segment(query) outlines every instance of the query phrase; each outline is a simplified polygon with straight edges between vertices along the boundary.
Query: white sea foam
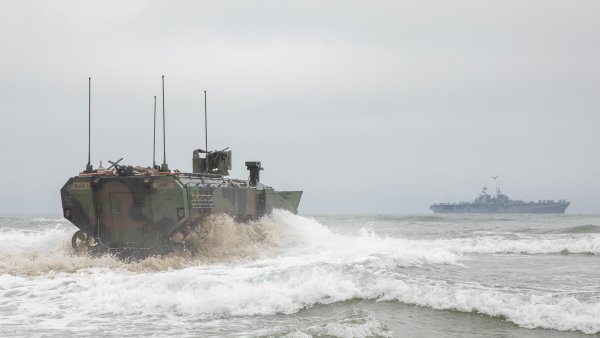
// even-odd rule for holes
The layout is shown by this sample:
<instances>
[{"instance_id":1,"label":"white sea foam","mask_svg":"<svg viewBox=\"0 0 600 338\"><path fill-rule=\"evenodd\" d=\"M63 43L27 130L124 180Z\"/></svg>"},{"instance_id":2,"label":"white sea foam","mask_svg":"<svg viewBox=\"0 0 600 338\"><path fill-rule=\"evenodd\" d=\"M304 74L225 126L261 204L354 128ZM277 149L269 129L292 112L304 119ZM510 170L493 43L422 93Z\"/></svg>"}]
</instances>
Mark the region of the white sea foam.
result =
<instances>
[{"instance_id":1,"label":"white sea foam","mask_svg":"<svg viewBox=\"0 0 600 338\"><path fill-rule=\"evenodd\" d=\"M306 263L322 261L323 257L327 257L331 260L335 260L353 263L380 258L387 258L395 261L395 264L402 266L417 266L428 263L437 264L455 264L462 256L444 249L425 245L420 241L381 237L375 234L372 230L362 229L359 235L343 235L334 232L314 219L296 216L284 211L275 211L265 220L277 224L281 232L279 246L286 248L285 255L296 260L300 259Z\"/></svg>"},{"instance_id":2,"label":"white sea foam","mask_svg":"<svg viewBox=\"0 0 600 338\"><path fill-rule=\"evenodd\" d=\"M38 252L42 253L54 250L62 246L65 239L70 238L70 234L74 233L73 229L62 224L55 224L43 230L38 230L11 228L0 228L0 243L3 243L0 247L0 254L12 254Z\"/></svg>"},{"instance_id":3,"label":"white sea foam","mask_svg":"<svg viewBox=\"0 0 600 338\"><path fill-rule=\"evenodd\" d=\"M451 309L467 312L474 311L492 316L501 316L521 326L529 328L538 327L562 330L579 330L586 333L600 333L600 304L580 301L570 296L497 290L471 284L391 278L367 265L348 265L328 262L326 256L320 264L292 266L284 260L280 266L275 259L266 264L258 262L230 265L201 266L155 273L135 273L103 269L93 269L85 273L59 275L49 279L38 277L33 280L25 280L21 277L4 275L0 277L0 284L7 286L0 293L0 298L7 298L2 294L20 289L11 285L19 285L23 292L16 300L19 305L18 313L25 318L44 318L42 325L54 327L73 324L86 318L111 316L134 321L163 315L198 318L218 318L224 316L240 316L290 314L318 304L327 304L354 299L391 300L439 309ZM352 329L348 327L333 324L326 329L331 333ZM360 324L355 330L370 330L372 326Z\"/></svg>"},{"instance_id":4,"label":"white sea foam","mask_svg":"<svg viewBox=\"0 0 600 338\"><path fill-rule=\"evenodd\" d=\"M270 219L283 227L284 231L294 233L290 237L296 240L295 246L299 243L312 248L321 248L325 250L351 250L356 254L381 254L402 255L409 264L416 264L420 262L443 263L454 263L461 258L463 254L480 253L510 253L533 254L575 253L600 254L600 234L591 233L581 234L570 234L516 235L509 233L502 235L487 235L464 238L436 239L425 239L427 240L396 238L377 235L372 229L362 228L358 236L341 235L335 233L314 219L295 216L281 210L273 214Z\"/></svg>"},{"instance_id":5,"label":"white sea foam","mask_svg":"<svg viewBox=\"0 0 600 338\"><path fill-rule=\"evenodd\" d=\"M276 211L258 222L247 224L240 224L227 217L216 217L202 233L203 243L200 256L193 259L182 257L151 258L129 264L108 257L94 258L71 255L70 240L75 228L62 222L56 223L43 230L32 230L9 228L0 228L0 273L6 273L30 275L43 274L49 271L61 272L72 272L93 267L101 267L125 269L132 271L159 271L171 268L181 268L202 264L207 264L244 259L263 259L267 265L269 257L276 257L292 264L311 264L321 262L324 257L349 264L376 260L384 269L386 265L403 266L421 266L425 264L460 264L465 254L479 253L490 254L498 253L535 254L577 253L600 254L600 234L591 233L579 234L563 234L511 237L504 235L483 235L467 238L433 239L424 240L396 238L377 235L373 230L362 229L358 235L343 235L334 232L314 219L296 216L284 211Z\"/></svg>"},{"instance_id":6,"label":"white sea foam","mask_svg":"<svg viewBox=\"0 0 600 338\"><path fill-rule=\"evenodd\" d=\"M359 321L355 318L346 319L342 322L334 322L326 324L324 328L316 328L311 331L317 335L323 335L338 337L358 338L359 337L392 337L391 332L378 320L369 315L365 319L359 318Z\"/></svg>"},{"instance_id":7,"label":"white sea foam","mask_svg":"<svg viewBox=\"0 0 600 338\"><path fill-rule=\"evenodd\" d=\"M538 327L562 330L577 330L587 333L600 333L600 304L591 300L581 300L568 295L537 292L533 290L501 290L463 282L419 279L396 273L404 267L418 268L425 265L459 264L466 253L556 253L561 251L599 253L597 234L540 235L536 238L530 237L479 236L472 238L426 240L406 239L380 236L371 230L363 230L357 235L344 235L336 233L316 220L278 211L239 234L239 225L226 223L221 229L216 225L205 234L211 241L204 250L205 259L192 260L174 257L152 258L139 262L125 263L109 257L95 258L72 256L63 245L70 237L72 229L59 225L40 232L25 232L13 229L0 231L0 242L12 241L11 245L0 247L0 308L9 301L17 307L13 314L5 319L4 323L28 323L32 326L60 328L79 325L82 321L93 325L89 318L113 317L132 322L141 322L161 317L214 318L295 313L318 304L330 304L353 299L388 300L440 309L446 309L500 316L523 327ZM358 336L385 333L380 324L374 320L350 325L332 323L318 329L319 334ZM302 330L291 335L313 334L318 331Z\"/></svg>"},{"instance_id":8,"label":"white sea foam","mask_svg":"<svg viewBox=\"0 0 600 338\"><path fill-rule=\"evenodd\" d=\"M535 237L530 235L515 239L510 239L499 235L456 239L434 240L427 244L436 247L440 247L454 252L467 253L486 253L490 254L497 253L538 254L573 253L596 254L600 254L600 235L596 234L587 234L559 235L554 234L550 235L539 235Z\"/></svg>"},{"instance_id":9,"label":"white sea foam","mask_svg":"<svg viewBox=\"0 0 600 338\"><path fill-rule=\"evenodd\" d=\"M436 309L449 309L467 312L477 312L488 315L504 317L508 320L522 327L555 329L565 331L574 331L578 330L588 334L600 333L600 303L594 302L582 302L573 297L547 294L530 294L514 293L478 287L474 288L466 285L460 285L451 286L445 283L435 282L428 284L413 284L402 281L392 280L379 280L375 287L381 295L380 300L397 300L404 303L426 306Z\"/></svg>"},{"instance_id":10,"label":"white sea foam","mask_svg":"<svg viewBox=\"0 0 600 338\"><path fill-rule=\"evenodd\" d=\"M324 257L349 264L380 258L380 262L386 262L399 266L417 266L430 263L435 264L455 264L461 255L443 249L430 247L414 241L380 238L372 232L365 231L359 236L347 236L337 234L313 219L293 215L284 211L276 211L257 222L242 224L234 222L230 217L220 216L213 218L201 231L202 244L199 256L194 258L175 256L157 258L153 257L127 264L108 256L97 258L72 255L70 247L70 238L76 229L59 223L45 230L1 229L0 234L0 242L7 245L0 247L0 273L9 273L19 275L39 275L51 272L74 272L95 267L102 267L114 269L123 269L136 272L161 271L172 268L182 268L204 264L210 264L243 260L262 259L264 264L269 264L272 257L294 265L301 264L308 265L321 262Z\"/></svg>"}]
</instances>

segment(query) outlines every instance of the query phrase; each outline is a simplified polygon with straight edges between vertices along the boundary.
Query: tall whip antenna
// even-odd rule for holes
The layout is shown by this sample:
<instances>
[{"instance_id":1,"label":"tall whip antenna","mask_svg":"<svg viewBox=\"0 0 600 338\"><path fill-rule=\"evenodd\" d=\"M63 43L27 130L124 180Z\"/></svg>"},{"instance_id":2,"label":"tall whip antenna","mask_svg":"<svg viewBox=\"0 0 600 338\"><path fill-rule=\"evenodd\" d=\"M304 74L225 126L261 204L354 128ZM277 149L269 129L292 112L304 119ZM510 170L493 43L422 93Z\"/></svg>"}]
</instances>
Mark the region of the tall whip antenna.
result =
<instances>
[{"instance_id":1,"label":"tall whip antenna","mask_svg":"<svg viewBox=\"0 0 600 338\"><path fill-rule=\"evenodd\" d=\"M88 161L86 165L86 169L85 172L92 172L93 168L91 164L91 77L89 77L88 80Z\"/></svg>"},{"instance_id":2,"label":"tall whip antenna","mask_svg":"<svg viewBox=\"0 0 600 338\"><path fill-rule=\"evenodd\" d=\"M164 74L162 77L162 101L163 121L163 163L161 167L161 171L169 171L168 164L167 166L166 159L166 144L165 123L165 108L164 87Z\"/></svg>"},{"instance_id":3,"label":"tall whip antenna","mask_svg":"<svg viewBox=\"0 0 600 338\"><path fill-rule=\"evenodd\" d=\"M205 89L204 94L204 98L205 122L205 148L208 153L208 146L207 142L208 138L207 129L207 92Z\"/></svg>"},{"instance_id":4,"label":"tall whip antenna","mask_svg":"<svg viewBox=\"0 0 600 338\"><path fill-rule=\"evenodd\" d=\"M155 153L156 134L156 96L154 96L154 119L153 138L153 168L156 168Z\"/></svg>"},{"instance_id":5,"label":"tall whip antenna","mask_svg":"<svg viewBox=\"0 0 600 338\"><path fill-rule=\"evenodd\" d=\"M208 140L207 131L207 93L205 89L204 94L204 101L205 119L205 140L206 158L207 163L206 168L206 172L208 172L208 149L207 138Z\"/></svg>"}]
</instances>

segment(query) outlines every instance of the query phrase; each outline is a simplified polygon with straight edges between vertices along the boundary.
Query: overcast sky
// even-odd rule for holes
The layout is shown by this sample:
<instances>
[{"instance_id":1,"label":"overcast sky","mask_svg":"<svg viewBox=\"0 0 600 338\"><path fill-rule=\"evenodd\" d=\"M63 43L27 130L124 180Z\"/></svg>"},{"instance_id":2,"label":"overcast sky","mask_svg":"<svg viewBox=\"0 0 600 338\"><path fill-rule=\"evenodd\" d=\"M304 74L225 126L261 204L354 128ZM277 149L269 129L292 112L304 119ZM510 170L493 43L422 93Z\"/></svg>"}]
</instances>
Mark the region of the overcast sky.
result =
<instances>
[{"instance_id":1,"label":"overcast sky","mask_svg":"<svg viewBox=\"0 0 600 338\"><path fill-rule=\"evenodd\" d=\"M497 182L512 199L569 199L569 213L600 213L600 34L600 1L420 1L4 1L0 1L0 99L2 118L0 125L0 212L61 212L59 190L68 178L84 169L87 158L87 80L92 77L92 163L125 157L122 163L147 166L152 163L152 131L153 95L160 97L162 74L166 79L167 162L171 168L190 172L192 151L204 145L203 90L208 90L209 149L229 147L233 150L233 177L247 178L244 161L261 160L265 168L260 179L277 189L304 190L300 213L428 213L430 203L471 200L485 183L494 188ZM156 157L162 161L162 144ZM500 174L496 183L488 177Z\"/></svg>"}]
</instances>

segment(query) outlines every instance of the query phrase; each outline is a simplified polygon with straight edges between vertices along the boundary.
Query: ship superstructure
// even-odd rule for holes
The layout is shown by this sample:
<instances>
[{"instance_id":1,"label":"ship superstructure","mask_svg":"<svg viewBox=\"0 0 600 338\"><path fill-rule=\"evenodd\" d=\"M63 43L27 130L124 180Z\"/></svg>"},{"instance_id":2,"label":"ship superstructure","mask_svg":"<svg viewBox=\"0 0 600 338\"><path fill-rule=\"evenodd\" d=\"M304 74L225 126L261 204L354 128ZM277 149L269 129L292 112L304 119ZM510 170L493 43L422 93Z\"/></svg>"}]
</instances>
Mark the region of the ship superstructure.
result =
<instances>
[{"instance_id":1,"label":"ship superstructure","mask_svg":"<svg viewBox=\"0 0 600 338\"><path fill-rule=\"evenodd\" d=\"M447 203L437 203L430 206L430 209L435 213L564 213L570 202L563 200L556 201L552 200L540 200L536 202L532 201L512 200L498 188L495 195L488 194L486 185L484 186L480 194L471 202Z\"/></svg>"}]
</instances>

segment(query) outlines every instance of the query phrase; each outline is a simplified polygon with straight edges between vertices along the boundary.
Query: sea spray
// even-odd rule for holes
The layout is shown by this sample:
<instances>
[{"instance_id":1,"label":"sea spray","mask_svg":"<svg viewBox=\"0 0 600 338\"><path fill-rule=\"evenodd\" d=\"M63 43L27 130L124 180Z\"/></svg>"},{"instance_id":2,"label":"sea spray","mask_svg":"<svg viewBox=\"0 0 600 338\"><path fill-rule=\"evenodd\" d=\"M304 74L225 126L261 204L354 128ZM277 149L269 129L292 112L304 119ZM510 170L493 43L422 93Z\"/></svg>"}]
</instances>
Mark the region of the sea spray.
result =
<instances>
[{"instance_id":1,"label":"sea spray","mask_svg":"<svg viewBox=\"0 0 600 338\"><path fill-rule=\"evenodd\" d=\"M198 255L192 257L187 254L170 254L166 256L154 256L143 259L126 262L107 254L99 257L73 254L69 244L72 234L76 229L70 225L59 223L46 228L38 229L0 228L0 241L7 244L0 247L0 272L18 275L42 275L51 271L72 273L81 270L101 267L139 272L150 271L163 271L169 269L179 269L196 265L221 263L267 257L291 246L306 243L325 233L334 236L331 232L316 221L293 215L286 211L276 210L270 215L264 216L260 220L241 223L226 214L210 215L198 229L201 244ZM321 234L314 234L315 229Z\"/></svg>"},{"instance_id":2,"label":"sea spray","mask_svg":"<svg viewBox=\"0 0 600 338\"><path fill-rule=\"evenodd\" d=\"M399 303L442 310L466 312L501 318L525 328L545 328L566 331L575 330L591 334L600 332L600 295L596 292L599 279L590 267L596 263L598 233L588 231L568 233L558 227L558 231L541 233L496 231L490 229L474 235L458 231L455 219L445 226L453 228L437 238L421 237L403 238L395 230L415 223L393 222L394 228L384 228L376 221L364 222L364 228L353 231L325 224L313 218L277 211L255 222L238 223L226 216L214 216L208 219L201 232L204 246L197 257L171 255L127 262L109 256L93 257L72 255L66 246L74 228L61 221L41 227L38 222L31 221L31 228L6 227L0 224L0 240L13 242L0 248L0 311L4 318L0 320L0 327L8 328L26 324L21 332L47 332L49 327L62 333L75 333L70 329L85 321L89 330L111 327L114 334L130 332L153 334L160 331L159 323L176 327L226 327L236 332L241 322L258 324L262 319L274 316L287 323L287 328L272 334L348 335L363 336L388 334L387 327L395 324L380 318L364 319L355 322L349 316L316 326L291 329L296 318L308 309L326 309L330 306L351 307L357 301L369 303L382 302L392 309ZM591 255L555 255L565 249L575 253L586 253ZM537 272L528 266L541 269L548 265L554 270ZM428 321L421 318L414 325L422 325Z\"/></svg>"},{"instance_id":3,"label":"sea spray","mask_svg":"<svg viewBox=\"0 0 600 338\"><path fill-rule=\"evenodd\" d=\"M266 217L264 217L259 221L244 223L235 222L233 218L227 215L219 215L209 215L198 229L201 244L199 250L198 259L205 261L217 261L230 260L234 258L256 258L277 245L280 228Z\"/></svg>"},{"instance_id":4,"label":"sea spray","mask_svg":"<svg viewBox=\"0 0 600 338\"><path fill-rule=\"evenodd\" d=\"M226 215L210 215L199 229L202 244L197 256L171 254L166 256L148 258L127 263L108 255L99 257L79 256L73 254L68 243L74 229L63 223L50 225L45 229L0 228L0 241L5 244L0 247L0 273L31 275L44 274L48 272L72 272L93 267L102 267L141 272L146 271L161 271L172 268L177 269L203 264L211 264L261 258L267 259L273 255L287 257L291 260L301 259L305 262L320 261L321 257L358 262L377 256L401 266L419 266L425 264L459 264L466 254L492 254L496 253L537 254L582 253L600 254L600 234L592 233L528 235L511 236L493 235L482 235L469 238L437 239L409 239L381 236L368 227L361 229L357 235L335 233L328 227L311 218L293 215L286 211L277 210L255 222L239 223Z\"/></svg>"}]
</instances>

